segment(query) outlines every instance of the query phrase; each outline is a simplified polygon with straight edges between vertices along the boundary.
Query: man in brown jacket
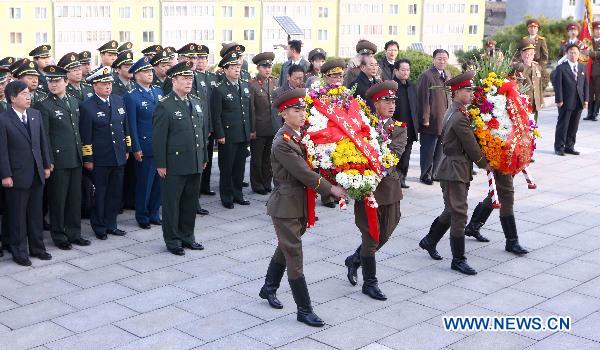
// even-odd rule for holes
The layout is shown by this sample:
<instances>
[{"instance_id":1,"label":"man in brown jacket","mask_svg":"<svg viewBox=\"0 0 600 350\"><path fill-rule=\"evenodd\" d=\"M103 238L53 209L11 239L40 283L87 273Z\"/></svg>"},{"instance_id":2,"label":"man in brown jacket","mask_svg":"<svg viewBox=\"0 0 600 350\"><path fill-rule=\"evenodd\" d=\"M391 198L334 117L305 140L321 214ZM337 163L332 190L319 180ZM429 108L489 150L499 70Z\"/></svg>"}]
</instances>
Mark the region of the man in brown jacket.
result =
<instances>
[{"instance_id":1,"label":"man in brown jacket","mask_svg":"<svg viewBox=\"0 0 600 350\"><path fill-rule=\"evenodd\" d=\"M362 264L363 283L362 292L375 300L387 300L385 294L379 289L376 274L376 266L375 253L386 243L397 226L401 217L400 204L402 197L402 190L400 184L400 175L395 166L387 170L387 174L378 185L374 193L378 206L377 210L379 234L379 241L375 241L369 233L369 228L366 210L364 201L354 201L355 222L361 233L362 243L352 256L346 257L345 264L348 268L348 279L353 286L357 284L357 268ZM384 139L391 139L389 146L390 150L399 158L401 157L407 142L407 131L406 124L394 120L393 118L395 108L396 92L398 88L398 83L390 80L376 84L366 91L366 98L373 101L376 115L379 120L379 124L376 128L380 136Z\"/></svg>"},{"instance_id":2,"label":"man in brown jacket","mask_svg":"<svg viewBox=\"0 0 600 350\"><path fill-rule=\"evenodd\" d=\"M453 91L453 102L444 117L442 141L443 147L443 154L436 174L442 188L445 207L441 215L436 218L432 224L429 233L420 241L419 246L428 252L432 258L438 260L442 259L436 249L436 245L450 227L450 241L453 258L451 268L465 274L472 275L478 273L469 266L464 255L465 247L464 229L468 218L467 214L468 208L467 197L470 183L472 179L472 162L479 167L491 170L485 157L482 153L471 128L471 118L465 107L472 102L473 94L472 79L475 71L468 71L450 80L445 84Z\"/></svg>"},{"instance_id":3,"label":"man in brown jacket","mask_svg":"<svg viewBox=\"0 0 600 350\"><path fill-rule=\"evenodd\" d=\"M584 120L597 121L597 117L600 109L600 21L596 21L592 23L593 37L592 48L587 50L583 50L582 54L588 56L592 61L592 65L589 84L589 96L588 113Z\"/></svg>"},{"instance_id":4,"label":"man in brown jacket","mask_svg":"<svg viewBox=\"0 0 600 350\"><path fill-rule=\"evenodd\" d=\"M275 55L271 52L265 52L257 55L252 59L253 63L257 65L258 73L256 77L249 82L249 87L251 98L251 108L253 112L254 121L251 123L254 129L251 135L250 148L251 155L250 164L250 184L253 191L264 196L272 190L272 171L270 161L269 162L274 133L272 125L271 115L272 107L272 95L277 86L276 80L271 75L273 62Z\"/></svg>"},{"instance_id":5,"label":"man in brown jacket","mask_svg":"<svg viewBox=\"0 0 600 350\"><path fill-rule=\"evenodd\" d=\"M542 70L539 64L533 60L535 53L535 47L527 41L522 41L520 49L520 62L515 64L514 67L517 72L519 77L522 78L520 84L528 88L526 93L532 106L532 110L536 123L538 118L538 112L543 106L542 74Z\"/></svg>"},{"instance_id":6,"label":"man in brown jacket","mask_svg":"<svg viewBox=\"0 0 600 350\"><path fill-rule=\"evenodd\" d=\"M446 68L449 55L447 51L443 49L438 49L433 52L433 63L432 67L421 74L418 80L417 96L418 104L417 103L420 122L419 130L420 134L420 166L421 170L420 181L425 184L429 185L433 185L433 174L439 158L441 154L440 136L442 132L442 127L443 117L450 103L450 95L443 89L431 89L432 86L442 86L451 77Z\"/></svg>"},{"instance_id":7,"label":"man in brown jacket","mask_svg":"<svg viewBox=\"0 0 600 350\"><path fill-rule=\"evenodd\" d=\"M278 245L269 265L264 284L259 294L261 298L266 299L273 308L281 309L283 306L277 298L276 293L286 267L289 281L294 300L297 305L297 320L311 326L321 327L325 324L313 311L303 271L303 265L302 236L306 230L308 221L307 194L307 187L311 188L322 195L332 194L338 197L346 196L345 190L338 186L334 186L311 169L307 164L305 147L301 142L301 129L305 122L306 115L304 98L307 90L295 88L281 95L275 102L284 120L284 124L277 133L273 142L271 158L275 187L267 203L267 214L271 215L278 241Z\"/></svg>"}]
</instances>

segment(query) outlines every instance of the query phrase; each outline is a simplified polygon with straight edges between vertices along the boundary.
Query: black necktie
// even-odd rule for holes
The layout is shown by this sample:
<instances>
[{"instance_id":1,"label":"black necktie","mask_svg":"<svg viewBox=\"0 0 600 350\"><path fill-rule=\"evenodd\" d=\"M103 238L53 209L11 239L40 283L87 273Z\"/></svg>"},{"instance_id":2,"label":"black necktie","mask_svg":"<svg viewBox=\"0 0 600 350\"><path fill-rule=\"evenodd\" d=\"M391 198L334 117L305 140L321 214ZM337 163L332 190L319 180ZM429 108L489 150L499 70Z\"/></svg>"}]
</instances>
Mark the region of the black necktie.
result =
<instances>
[{"instance_id":1,"label":"black necktie","mask_svg":"<svg viewBox=\"0 0 600 350\"><path fill-rule=\"evenodd\" d=\"M440 73L440 77L443 82L445 82L446 78L445 72L443 71Z\"/></svg>"}]
</instances>

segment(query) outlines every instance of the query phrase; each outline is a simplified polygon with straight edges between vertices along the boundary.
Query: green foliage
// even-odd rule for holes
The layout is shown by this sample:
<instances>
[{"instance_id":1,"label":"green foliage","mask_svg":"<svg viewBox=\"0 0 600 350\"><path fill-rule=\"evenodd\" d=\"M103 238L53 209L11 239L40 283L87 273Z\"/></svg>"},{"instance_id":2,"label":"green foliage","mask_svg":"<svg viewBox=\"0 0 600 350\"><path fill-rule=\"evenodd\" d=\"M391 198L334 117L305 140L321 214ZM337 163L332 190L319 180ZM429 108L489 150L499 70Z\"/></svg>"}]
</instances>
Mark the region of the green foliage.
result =
<instances>
[{"instance_id":1,"label":"green foliage","mask_svg":"<svg viewBox=\"0 0 600 350\"><path fill-rule=\"evenodd\" d=\"M550 61L556 61L561 41L566 38L566 24L573 21L572 17L559 20L553 20L542 17L540 19L539 17L540 25L539 35L545 37L549 52L549 57ZM520 40L528 34L527 28L524 19L523 23L513 26L506 27L498 31L492 38L497 41L497 47L509 53L510 57L512 57Z\"/></svg>"},{"instance_id":2,"label":"green foliage","mask_svg":"<svg viewBox=\"0 0 600 350\"><path fill-rule=\"evenodd\" d=\"M468 51L460 50L456 51L455 54L460 65L463 71L474 63L480 60L485 53L484 47L479 49L473 49Z\"/></svg>"},{"instance_id":3,"label":"green foliage","mask_svg":"<svg viewBox=\"0 0 600 350\"><path fill-rule=\"evenodd\" d=\"M405 58L411 60L411 69L410 80L415 81L417 80L420 74L428 69L432 66L432 56L428 54L418 51L410 49L399 51L398 58ZM455 76L461 73L460 69L452 65L448 65L447 69L452 76ZM384 51L380 51L382 52L377 53L375 57L379 60L385 57Z\"/></svg>"}]
</instances>

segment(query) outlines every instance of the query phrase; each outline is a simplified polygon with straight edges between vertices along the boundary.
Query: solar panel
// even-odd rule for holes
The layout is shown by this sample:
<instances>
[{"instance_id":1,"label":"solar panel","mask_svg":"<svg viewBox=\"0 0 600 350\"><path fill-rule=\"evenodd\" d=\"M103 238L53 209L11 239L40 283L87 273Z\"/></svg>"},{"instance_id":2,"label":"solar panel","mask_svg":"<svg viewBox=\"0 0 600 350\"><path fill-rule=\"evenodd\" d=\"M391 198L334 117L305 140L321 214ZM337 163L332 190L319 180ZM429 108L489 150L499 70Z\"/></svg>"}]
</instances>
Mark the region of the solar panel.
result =
<instances>
[{"instance_id":1,"label":"solar panel","mask_svg":"<svg viewBox=\"0 0 600 350\"><path fill-rule=\"evenodd\" d=\"M274 18L277 22L288 35L304 35L304 31L288 16L274 16Z\"/></svg>"},{"instance_id":2,"label":"solar panel","mask_svg":"<svg viewBox=\"0 0 600 350\"><path fill-rule=\"evenodd\" d=\"M416 42L418 43L412 43L410 47L412 49L421 52L425 52L423 44L420 42Z\"/></svg>"}]
</instances>

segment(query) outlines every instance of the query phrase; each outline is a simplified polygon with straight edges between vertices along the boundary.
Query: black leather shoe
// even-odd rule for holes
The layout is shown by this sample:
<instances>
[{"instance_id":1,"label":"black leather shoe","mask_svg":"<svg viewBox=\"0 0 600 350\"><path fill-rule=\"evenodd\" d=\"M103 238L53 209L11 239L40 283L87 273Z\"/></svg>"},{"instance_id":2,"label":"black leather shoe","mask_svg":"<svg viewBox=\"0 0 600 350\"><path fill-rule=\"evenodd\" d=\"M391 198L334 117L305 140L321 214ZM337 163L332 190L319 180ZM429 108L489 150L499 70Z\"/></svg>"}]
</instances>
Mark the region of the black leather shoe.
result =
<instances>
[{"instance_id":1,"label":"black leather shoe","mask_svg":"<svg viewBox=\"0 0 600 350\"><path fill-rule=\"evenodd\" d=\"M255 190L254 192L261 195L267 195L268 193L268 191L264 190Z\"/></svg>"},{"instance_id":2,"label":"black leather shoe","mask_svg":"<svg viewBox=\"0 0 600 350\"><path fill-rule=\"evenodd\" d=\"M477 274L477 271L472 268L467 264L466 259L467 258L453 258L451 264L451 270L455 270L467 275L473 275Z\"/></svg>"},{"instance_id":3,"label":"black leather shoe","mask_svg":"<svg viewBox=\"0 0 600 350\"><path fill-rule=\"evenodd\" d=\"M555 150L555 154L559 156L565 156L565 152L560 150Z\"/></svg>"},{"instance_id":4,"label":"black leather shoe","mask_svg":"<svg viewBox=\"0 0 600 350\"><path fill-rule=\"evenodd\" d=\"M197 209L197 214L203 216L209 215L209 211L206 209L200 207L200 208Z\"/></svg>"},{"instance_id":5,"label":"black leather shoe","mask_svg":"<svg viewBox=\"0 0 600 350\"><path fill-rule=\"evenodd\" d=\"M46 252L41 252L43 253L35 254L31 254L32 257L35 257L41 260L51 260L52 258L51 254L50 254Z\"/></svg>"},{"instance_id":6,"label":"black leather shoe","mask_svg":"<svg viewBox=\"0 0 600 350\"><path fill-rule=\"evenodd\" d=\"M31 266L32 264L31 260L28 258L19 258L13 257L13 261L17 264L23 266Z\"/></svg>"},{"instance_id":7,"label":"black leather shoe","mask_svg":"<svg viewBox=\"0 0 600 350\"><path fill-rule=\"evenodd\" d=\"M151 224L149 223L138 223L138 226L143 229L149 229L151 228Z\"/></svg>"},{"instance_id":8,"label":"black leather shoe","mask_svg":"<svg viewBox=\"0 0 600 350\"><path fill-rule=\"evenodd\" d=\"M336 203L334 202L330 202L328 203L327 203L322 204L326 207L330 208L334 208L336 207Z\"/></svg>"},{"instance_id":9,"label":"black leather shoe","mask_svg":"<svg viewBox=\"0 0 600 350\"><path fill-rule=\"evenodd\" d=\"M185 252L183 248L167 248L167 250L171 253L175 255L182 256L186 255L185 254Z\"/></svg>"},{"instance_id":10,"label":"black leather shoe","mask_svg":"<svg viewBox=\"0 0 600 350\"><path fill-rule=\"evenodd\" d=\"M518 239L511 239L506 241L505 250L508 252L515 253L513 254L522 255L527 254L530 252L524 248L519 245Z\"/></svg>"},{"instance_id":11,"label":"black leather shoe","mask_svg":"<svg viewBox=\"0 0 600 350\"><path fill-rule=\"evenodd\" d=\"M96 237L101 240L106 240L107 238L108 237L106 233L102 234L95 234Z\"/></svg>"},{"instance_id":12,"label":"black leather shoe","mask_svg":"<svg viewBox=\"0 0 600 350\"><path fill-rule=\"evenodd\" d=\"M427 185L433 185L433 180L431 179L420 179L420 182Z\"/></svg>"},{"instance_id":13,"label":"black leather shoe","mask_svg":"<svg viewBox=\"0 0 600 350\"><path fill-rule=\"evenodd\" d=\"M70 243L66 242L62 243L56 244L56 247L60 249L61 250L70 250L72 249L72 245Z\"/></svg>"},{"instance_id":14,"label":"black leather shoe","mask_svg":"<svg viewBox=\"0 0 600 350\"><path fill-rule=\"evenodd\" d=\"M410 186L406 184L406 182L404 178L401 181L401 188L407 189L411 187Z\"/></svg>"},{"instance_id":15,"label":"black leather shoe","mask_svg":"<svg viewBox=\"0 0 600 350\"><path fill-rule=\"evenodd\" d=\"M3 257L4 255L4 251L3 253L4 248L2 247L0 247L0 257Z\"/></svg>"},{"instance_id":16,"label":"black leather shoe","mask_svg":"<svg viewBox=\"0 0 600 350\"><path fill-rule=\"evenodd\" d=\"M513 214L512 216L500 217L500 221L506 240L505 251L513 253L519 255L527 254L529 251L520 246L518 239L518 237L515 218Z\"/></svg>"},{"instance_id":17,"label":"black leather shoe","mask_svg":"<svg viewBox=\"0 0 600 350\"><path fill-rule=\"evenodd\" d=\"M247 182L243 182L242 185L242 187L249 187L249 183Z\"/></svg>"},{"instance_id":18,"label":"black leather shoe","mask_svg":"<svg viewBox=\"0 0 600 350\"><path fill-rule=\"evenodd\" d=\"M593 121L597 121L596 117L590 116L586 116L588 117L583 118L583 120Z\"/></svg>"},{"instance_id":19,"label":"black leather shoe","mask_svg":"<svg viewBox=\"0 0 600 350\"><path fill-rule=\"evenodd\" d=\"M564 153L574 155L580 155L580 152L575 150L576 149L565 149Z\"/></svg>"},{"instance_id":20,"label":"black leather shoe","mask_svg":"<svg viewBox=\"0 0 600 350\"><path fill-rule=\"evenodd\" d=\"M127 233L124 231L119 229L109 230L111 229L107 230L107 234L109 234L117 236L123 236Z\"/></svg>"},{"instance_id":21,"label":"black leather shoe","mask_svg":"<svg viewBox=\"0 0 600 350\"><path fill-rule=\"evenodd\" d=\"M216 192L211 190L204 190L200 192L202 193L201 194L212 196L216 195Z\"/></svg>"},{"instance_id":22,"label":"black leather shoe","mask_svg":"<svg viewBox=\"0 0 600 350\"><path fill-rule=\"evenodd\" d=\"M47 220L45 218L43 221L43 230L46 231L50 231L51 227Z\"/></svg>"},{"instance_id":23,"label":"black leather shoe","mask_svg":"<svg viewBox=\"0 0 600 350\"><path fill-rule=\"evenodd\" d=\"M347 268L347 277L352 286L355 286L357 283L357 272L359 267L361 263L360 258L360 246L352 255L348 256L345 260L345 265Z\"/></svg>"},{"instance_id":24,"label":"black leather shoe","mask_svg":"<svg viewBox=\"0 0 600 350\"><path fill-rule=\"evenodd\" d=\"M441 260L443 259L436 249L436 245L432 244L428 236L425 236L419 243L419 247L427 251L431 258L435 260Z\"/></svg>"},{"instance_id":25,"label":"black leather shoe","mask_svg":"<svg viewBox=\"0 0 600 350\"><path fill-rule=\"evenodd\" d=\"M483 226L489 217L493 210L493 207L489 207L480 202L475 208L471 217L470 222L466 226L464 231L466 236L473 237L480 242L489 242L489 239L481 235L480 230Z\"/></svg>"},{"instance_id":26,"label":"black leather shoe","mask_svg":"<svg viewBox=\"0 0 600 350\"><path fill-rule=\"evenodd\" d=\"M204 248L202 244L195 242L194 242L190 244L184 243L182 243L182 245L185 249L186 248L193 250L204 250Z\"/></svg>"},{"instance_id":27,"label":"black leather shoe","mask_svg":"<svg viewBox=\"0 0 600 350\"><path fill-rule=\"evenodd\" d=\"M70 243L80 246L87 246L91 245L91 241L83 238L79 238L75 240Z\"/></svg>"},{"instance_id":28,"label":"black leather shoe","mask_svg":"<svg viewBox=\"0 0 600 350\"><path fill-rule=\"evenodd\" d=\"M250 202L249 201L244 199L239 200L235 199L237 200L234 200L234 203L241 205L250 205Z\"/></svg>"},{"instance_id":29,"label":"black leather shoe","mask_svg":"<svg viewBox=\"0 0 600 350\"><path fill-rule=\"evenodd\" d=\"M150 224L160 226L162 225L162 220L152 220L151 219Z\"/></svg>"},{"instance_id":30,"label":"black leather shoe","mask_svg":"<svg viewBox=\"0 0 600 350\"><path fill-rule=\"evenodd\" d=\"M465 246L465 240L464 236L459 238L450 236L450 241L451 249L453 257L451 264L451 269L455 270L467 275L474 275L478 272L472 268L468 265L466 257L464 256Z\"/></svg>"},{"instance_id":31,"label":"black leather shoe","mask_svg":"<svg viewBox=\"0 0 600 350\"><path fill-rule=\"evenodd\" d=\"M223 206L228 209L234 209L234 204L232 203L222 203Z\"/></svg>"}]
</instances>

